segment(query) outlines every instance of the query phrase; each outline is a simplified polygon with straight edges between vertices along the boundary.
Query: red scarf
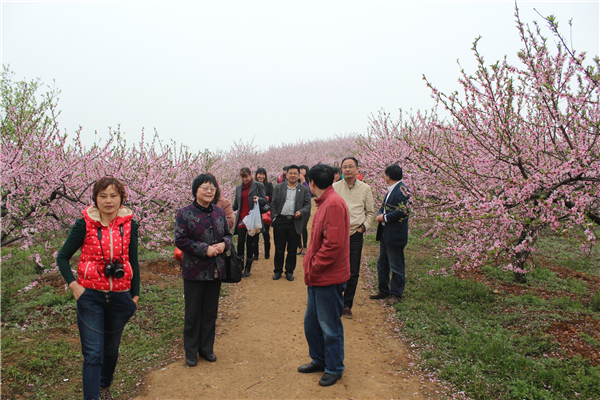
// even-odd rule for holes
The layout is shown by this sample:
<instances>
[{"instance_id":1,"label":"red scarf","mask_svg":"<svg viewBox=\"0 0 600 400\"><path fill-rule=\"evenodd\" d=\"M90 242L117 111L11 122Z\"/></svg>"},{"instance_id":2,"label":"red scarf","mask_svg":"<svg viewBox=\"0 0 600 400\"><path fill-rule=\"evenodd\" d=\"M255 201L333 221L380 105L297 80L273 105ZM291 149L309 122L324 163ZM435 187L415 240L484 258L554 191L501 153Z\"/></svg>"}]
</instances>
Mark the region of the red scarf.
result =
<instances>
[{"instance_id":1,"label":"red scarf","mask_svg":"<svg viewBox=\"0 0 600 400\"><path fill-rule=\"evenodd\" d=\"M251 179L247 185L242 184L241 204L240 208L240 212L238 222L238 228L246 228L242 221L249 214L250 210L250 205L248 201L248 197L251 184L253 183Z\"/></svg>"}]
</instances>

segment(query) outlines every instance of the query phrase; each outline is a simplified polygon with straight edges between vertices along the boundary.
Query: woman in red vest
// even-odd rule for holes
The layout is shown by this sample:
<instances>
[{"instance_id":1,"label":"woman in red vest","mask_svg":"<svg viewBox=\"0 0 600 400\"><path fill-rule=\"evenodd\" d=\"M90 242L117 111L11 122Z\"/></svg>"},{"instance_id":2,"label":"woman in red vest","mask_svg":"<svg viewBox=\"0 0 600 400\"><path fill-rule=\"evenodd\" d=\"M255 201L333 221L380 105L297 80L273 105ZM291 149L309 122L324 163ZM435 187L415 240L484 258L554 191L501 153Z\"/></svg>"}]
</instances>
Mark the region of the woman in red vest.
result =
<instances>
[{"instance_id":1,"label":"woman in red vest","mask_svg":"<svg viewBox=\"0 0 600 400\"><path fill-rule=\"evenodd\" d=\"M59 253L56 260L60 271L73 293L77 303L77 317L83 357L83 385L84 399L112 399L109 388L113 380L113 376L117 362L122 332L126 324L135 311L139 300L138 225L133 219L133 212L122 205L127 197L124 185L117 178L106 176L95 181L92 197L94 204L87 207L83 212L83 218L77 219ZM76 279L72 272L68 260L81 248Z\"/></svg>"}]
</instances>

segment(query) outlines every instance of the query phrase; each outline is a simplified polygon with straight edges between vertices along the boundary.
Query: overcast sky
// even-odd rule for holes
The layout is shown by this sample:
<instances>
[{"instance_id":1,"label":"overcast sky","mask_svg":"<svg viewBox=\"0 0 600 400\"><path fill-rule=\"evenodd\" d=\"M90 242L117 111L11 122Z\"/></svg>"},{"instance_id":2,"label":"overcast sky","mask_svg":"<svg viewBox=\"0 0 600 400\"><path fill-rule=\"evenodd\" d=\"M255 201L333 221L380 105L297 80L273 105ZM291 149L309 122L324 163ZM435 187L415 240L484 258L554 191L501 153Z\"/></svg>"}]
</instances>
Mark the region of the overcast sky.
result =
<instances>
[{"instance_id":1,"label":"overcast sky","mask_svg":"<svg viewBox=\"0 0 600 400\"><path fill-rule=\"evenodd\" d=\"M398 110L428 109L434 104L422 78L423 74L445 93L458 89L458 60L469 72L475 69L470 45L478 35L483 37L478 46L489 63L508 55L513 62L521 45L515 25L514 2L282 2L2 2L2 62L16 72L15 80L38 78L49 85L54 80L60 90L61 128L71 134L81 125L85 144L93 144L96 130L100 138L107 138L108 128L120 125L130 143L138 141L143 127L149 134L156 128L161 138L186 144L193 150L226 150L234 140L254 141L259 147L350 133L365 133L369 116L382 109L397 114ZM599 54L600 2L519 2L522 21L542 20L533 8L545 16L555 14L564 34L569 35L568 21L573 20L572 37L573 46L591 57Z\"/></svg>"}]
</instances>

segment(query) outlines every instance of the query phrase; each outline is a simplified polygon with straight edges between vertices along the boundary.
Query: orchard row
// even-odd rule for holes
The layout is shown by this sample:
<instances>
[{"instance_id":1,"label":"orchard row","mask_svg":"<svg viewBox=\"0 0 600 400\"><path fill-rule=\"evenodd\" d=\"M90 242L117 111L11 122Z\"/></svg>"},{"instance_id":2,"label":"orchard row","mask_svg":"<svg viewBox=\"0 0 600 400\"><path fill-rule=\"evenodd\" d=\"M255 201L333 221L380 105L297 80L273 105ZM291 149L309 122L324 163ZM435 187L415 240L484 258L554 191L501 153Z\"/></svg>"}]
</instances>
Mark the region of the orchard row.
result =
<instances>
[{"instance_id":1,"label":"orchard row","mask_svg":"<svg viewBox=\"0 0 600 400\"><path fill-rule=\"evenodd\" d=\"M537 25L531 30L515 16L523 49L518 53L519 65L510 65L506 59L487 66L474 41L473 50L478 66L475 72L461 71L460 91L444 95L426 80L437 105L431 110L399 115L397 119L384 111L372 117L365 135L347 135L325 140L303 141L261 149L251 143L234 142L228 151L194 153L184 146L162 142L156 133L149 142L145 137L136 145L128 146L119 130L111 130L106 141L88 148L82 145L79 131L71 141L57 128L57 92L49 92L39 101L39 81L13 83L6 67L2 79L2 246L13 243L26 247L35 242L47 243L47 251L54 252L50 244L54 235L63 235L90 201L90 188L96 178L110 173L126 182L130 196L128 202L140 223L143 245L155 249L172 242L173 220L176 210L191 201L190 185L195 175L210 171L218 178L225 196L231 199L240 167L265 167L272 179L288 164L332 163L352 154L358 158L366 180L379 194L384 190L382 172L387 164L397 162L404 168L405 182L413 192L413 217L429 221L431 234L444 237L445 251L457 258L456 267L471 268L487 263L515 271L515 276L523 278L538 237L545 228L569 236L586 250L598 239L596 227L600 222L600 112L599 85L600 69L596 58L591 66L585 66L585 56L566 46L553 19L547 21L559 44L551 50Z\"/></svg>"}]
</instances>

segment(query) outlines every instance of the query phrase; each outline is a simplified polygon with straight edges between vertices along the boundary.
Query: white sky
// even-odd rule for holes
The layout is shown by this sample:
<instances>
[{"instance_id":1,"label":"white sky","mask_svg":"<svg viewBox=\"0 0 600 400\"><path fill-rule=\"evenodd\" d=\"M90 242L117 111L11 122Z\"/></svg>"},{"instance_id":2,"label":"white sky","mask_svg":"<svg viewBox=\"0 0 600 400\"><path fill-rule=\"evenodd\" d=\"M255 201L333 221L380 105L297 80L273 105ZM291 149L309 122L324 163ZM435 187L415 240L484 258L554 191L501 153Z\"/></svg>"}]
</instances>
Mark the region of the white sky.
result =
<instances>
[{"instance_id":1,"label":"white sky","mask_svg":"<svg viewBox=\"0 0 600 400\"><path fill-rule=\"evenodd\" d=\"M40 78L47 84L54 82L60 90L61 128L71 134L81 125L85 144L93 144L95 136L107 138L108 128L120 125L130 143L138 141L143 127L151 135L155 127L161 138L188 145L193 150L226 150L234 140L251 141L266 149L269 145L366 131L369 116L383 109L396 115L398 109L428 109L434 104L422 79L423 74L445 93L458 89L459 68L457 58L468 71L475 71L471 47L473 40L481 34L479 48L489 63L508 55L513 62L521 47L514 19L514 2L196 2L2 2L2 61L16 73L14 80ZM577 51L587 51L590 58L599 54L600 2L519 2L522 21L542 20L533 9L545 16L555 14L565 35L569 36L568 20L573 19L572 40Z\"/></svg>"}]
</instances>

